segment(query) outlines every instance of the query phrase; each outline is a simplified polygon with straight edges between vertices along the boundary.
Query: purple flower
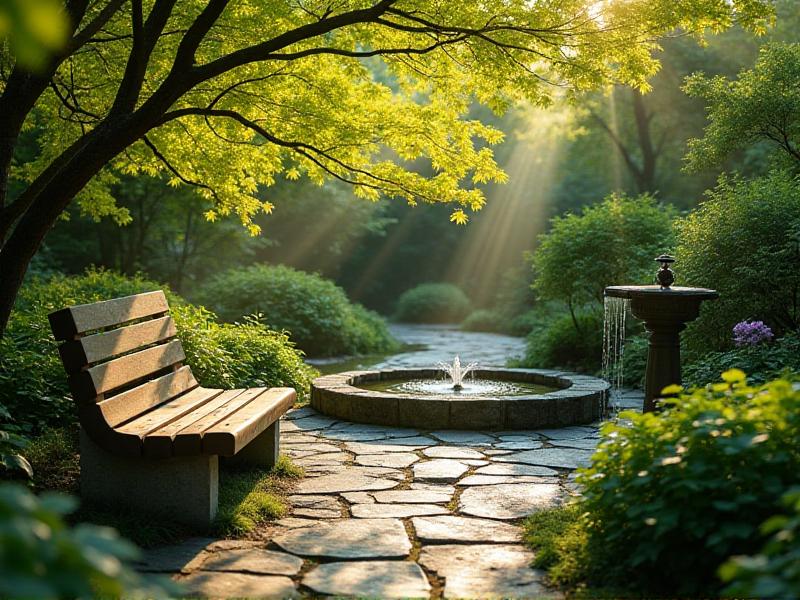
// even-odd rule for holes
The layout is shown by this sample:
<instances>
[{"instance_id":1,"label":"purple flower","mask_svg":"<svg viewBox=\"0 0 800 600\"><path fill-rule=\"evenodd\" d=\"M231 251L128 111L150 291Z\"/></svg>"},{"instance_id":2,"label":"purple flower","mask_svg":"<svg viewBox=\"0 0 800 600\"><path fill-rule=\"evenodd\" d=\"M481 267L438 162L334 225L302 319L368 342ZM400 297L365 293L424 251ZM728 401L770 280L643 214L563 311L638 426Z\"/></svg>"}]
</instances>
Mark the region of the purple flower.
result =
<instances>
[{"instance_id":1,"label":"purple flower","mask_svg":"<svg viewBox=\"0 0 800 600\"><path fill-rule=\"evenodd\" d=\"M745 346L753 346L773 339L774 335L770 328L762 321L742 321L734 326L733 331L733 336L735 345L740 347Z\"/></svg>"}]
</instances>

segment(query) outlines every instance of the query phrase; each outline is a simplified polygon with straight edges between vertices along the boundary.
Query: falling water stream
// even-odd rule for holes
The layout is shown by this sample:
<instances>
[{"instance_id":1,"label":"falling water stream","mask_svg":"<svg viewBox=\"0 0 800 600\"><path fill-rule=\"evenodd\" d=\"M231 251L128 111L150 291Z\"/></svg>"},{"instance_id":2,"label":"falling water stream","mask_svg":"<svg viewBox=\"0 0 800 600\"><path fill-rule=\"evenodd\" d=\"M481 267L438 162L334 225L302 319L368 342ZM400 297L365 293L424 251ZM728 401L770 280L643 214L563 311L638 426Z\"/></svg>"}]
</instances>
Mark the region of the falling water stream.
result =
<instances>
[{"instance_id":1,"label":"falling water stream","mask_svg":"<svg viewBox=\"0 0 800 600\"><path fill-rule=\"evenodd\" d=\"M603 412L612 416L619 412L620 404L619 400L623 383L623 366L626 316L628 311L630 300L616 297L605 297L604 304L603 359L602 366L603 376L611 385Z\"/></svg>"}]
</instances>

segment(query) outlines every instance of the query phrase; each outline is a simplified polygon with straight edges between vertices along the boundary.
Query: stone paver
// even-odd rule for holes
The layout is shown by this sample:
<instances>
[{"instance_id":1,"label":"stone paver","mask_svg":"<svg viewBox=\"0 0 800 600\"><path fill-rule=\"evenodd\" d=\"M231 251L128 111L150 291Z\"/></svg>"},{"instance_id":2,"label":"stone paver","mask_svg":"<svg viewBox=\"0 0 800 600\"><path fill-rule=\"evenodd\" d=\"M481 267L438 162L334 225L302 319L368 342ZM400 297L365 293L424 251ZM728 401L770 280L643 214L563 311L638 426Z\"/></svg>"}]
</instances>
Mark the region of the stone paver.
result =
<instances>
[{"instance_id":1,"label":"stone paver","mask_svg":"<svg viewBox=\"0 0 800 600\"><path fill-rule=\"evenodd\" d=\"M278 599L299 597L292 579L284 576L262 575L257 575L246 573L236 573L201 571L197 571L178 580L180 584L184 586L189 595L207 598L274 598Z\"/></svg>"},{"instance_id":2,"label":"stone paver","mask_svg":"<svg viewBox=\"0 0 800 600\"><path fill-rule=\"evenodd\" d=\"M560 596L545 586L542 573L530 567L532 553L522 546L520 520L533 512L557 505L578 492L574 469L588 462L600 438L596 425L531 431L429 431L352 423L323 417L310 408L291 411L281 422L281 450L305 469L306 477L298 482L287 499L291 513L259 532L256 540L217 540L195 537L183 543L146 552L139 569L170 573L185 585L189 594L210 597L284 597L326 595L379 598L412 597L430 598L436 584L435 595L445 598L543 598ZM624 396L627 402L641 404L642 393ZM421 566L434 577L429 581Z\"/></svg>"},{"instance_id":3,"label":"stone paver","mask_svg":"<svg viewBox=\"0 0 800 600\"><path fill-rule=\"evenodd\" d=\"M448 446L434 446L423 450L423 454L430 458L466 459L484 459L484 455L480 452L472 448L467 448Z\"/></svg>"},{"instance_id":4,"label":"stone paver","mask_svg":"<svg viewBox=\"0 0 800 600\"><path fill-rule=\"evenodd\" d=\"M450 459L435 459L415 464L413 468L414 479L417 481L437 482L452 482L456 481L468 470L468 466L460 462Z\"/></svg>"},{"instance_id":5,"label":"stone paver","mask_svg":"<svg viewBox=\"0 0 800 600\"><path fill-rule=\"evenodd\" d=\"M348 519L331 523L321 522L313 526L290 530L273 538L273 542L288 552L305 557L345 559L405 558L410 553L411 543L402 522L397 519Z\"/></svg>"},{"instance_id":6,"label":"stone paver","mask_svg":"<svg viewBox=\"0 0 800 600\"><path fill-rule=\"evenodd\" d=\"M517 452L509 455L500 456L493 459L497 462L503 462L520 463L569 469L574 469L585 466L589 464L593 452L588 450L565 448L554 448L547 448Z\"/></svg>"},{"instance_id":7,"label":"stone paver","mask_svg":"<svg viewBox=\"0 0 800 600\"><path fill-rule=\"evenodd\" d=\"M351 507L351 512L354 518L405 518L417 516L447 514L450 512L444 507L439 505L429 504L380 504L382 503L368 504L356 504Z\"/></svg>"},{"instance_id":8,"label":"stone paver","mask_svg":"<svg viewBox=\"0 0 800 600\"><path fill-rule=\"evenodd\" d=\"M429 596L431 587L423 571L416 563L404 561L371 561L367 562L335 562L319 565L307 574L303 580L304 585L319 594L376 598L416 598Z\"/></svg>"},{"instance_id":9,"label":"stone paver","mask_svg":"<svg viewBox=\"0 0 800 600\"><path fill-rule=\"evenodd\" d=\"M405 468L421 459L414 453L399 452L401 453L373 454L364 454L358 455L355 461L357 465L370 466L383 466L395 468Z\"/></svg>"},{"instance_id":10,"label":"stone paver","mask_svg":"<svg viewBox=\"0 0 800 600\"><path fill-rule=\"evenodd\" d=\"M521 528L512 525L487 519L469 518L454 516L435 516L433 517L416 517L411 520L417 537L423 544L434 543L442 544L451 543L515 543L521 540Z\"/></svg>"},{"instance_id":11,"label":"stone paver","mask_svg":"<svg viewBox=\"0 0 800 600\"><path fill-rule=\"evenodd\" d=\"M557 506L562 495L560 488L557 484L552 484L534 483L536 484L504 484L468 487L461 495L459 501L459 508L462 513L475 516L506 520L510 520L522 518L540 510Z\"/></svg>"},{"instance_id":12,"label":"stone paver","mask_svg":"<svg viewBox=\"0 0 800 600\"><path fill-rule=\"evenodd\" d=\"M346 471L341 473L326 475L314 478L305 479L299 483L295 491L299 494L321 494L352 491L380 490L389 489L397 485L396 481L363 475Z\"/></svg>"},{"instance_id":13,"label":"stone paver","mask_svg":"<svg viewBox=\"0 0 800 600\"><path fill-rule=\"evenodd\" d=\"M429 503L433 504L440 503L449 503L455 490L453 489L448 491L447 489L439 490L432 489L428 490L420 490L410 489L408 490L392 490L372 493L371 495L377 502L384 503L405 503L409 504L420 503Z\"/></svg>"},{"instance_id":14,"label":"stone paver","mask_svg":"<svg viewBox=\"0 0 800 600\"><path fill-rule=\"evenodd\" d=\"M544 573L530 567L533 557L533 553L519 545L441 545L424 547L419 558L420 564L446 579L445 594L447 598L542 598L558 596L546 588L543 582Z\"/></svg>"},{"instance_id":15,"label":"stone paver","mask_svg":"<svg viewBox=\"0 0 800 600\"><path fill-rule=\"evenodd\" d=\"M242 572L265 575L280 575L293 576L297 574L302 566L303 560L293 555L260 548L244 548L210 553L209 557L200 565L200 570L209 571Z\"/></svg>"}]
</instances>

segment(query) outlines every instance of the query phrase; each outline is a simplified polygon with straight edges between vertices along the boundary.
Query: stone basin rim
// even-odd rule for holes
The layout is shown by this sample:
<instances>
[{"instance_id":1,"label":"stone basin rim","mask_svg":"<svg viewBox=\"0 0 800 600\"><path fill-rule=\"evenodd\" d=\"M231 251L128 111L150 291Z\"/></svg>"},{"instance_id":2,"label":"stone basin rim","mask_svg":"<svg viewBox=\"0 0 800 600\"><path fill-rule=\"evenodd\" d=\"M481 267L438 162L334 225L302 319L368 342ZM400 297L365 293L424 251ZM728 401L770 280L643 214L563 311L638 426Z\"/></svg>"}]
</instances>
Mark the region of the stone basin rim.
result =
<instances>
[{"instance_id":1,"label":"stone basin rim","mask_svg":"<svg viewBox=\"0 0 800 600\"><path fill-rule=\"evenodd\" d=\"M545 394L489 397L469 396L437 396L421 394L372 391L357 386L364 383L419 378L439 378L442 372L436 368L399 369L350 371L322 376L311 382L311 406L322 413L343 420L369 424L427 429L458 429L462 430L493 429L497 430L554 427L592 423L600 418L601 408L610 385L605 380L564 371L545 369L491 368L476 369L477 377L544 384L559 389Z\"/></svg>"},{"instance_id":2,"label":"stone basin rim","mask_svg":"<svg viewBox=\"0 0 800 600\"><path fill-rule=\"evenodd\" d=\"M719 297L719 293L714 289L676 286L668 288L663 288L658 285L632 285L628 286L609 286L604 289L604 296L630 299L648 297L686 297L706 299L715 299Z\"/></svg>"}]
</instances>

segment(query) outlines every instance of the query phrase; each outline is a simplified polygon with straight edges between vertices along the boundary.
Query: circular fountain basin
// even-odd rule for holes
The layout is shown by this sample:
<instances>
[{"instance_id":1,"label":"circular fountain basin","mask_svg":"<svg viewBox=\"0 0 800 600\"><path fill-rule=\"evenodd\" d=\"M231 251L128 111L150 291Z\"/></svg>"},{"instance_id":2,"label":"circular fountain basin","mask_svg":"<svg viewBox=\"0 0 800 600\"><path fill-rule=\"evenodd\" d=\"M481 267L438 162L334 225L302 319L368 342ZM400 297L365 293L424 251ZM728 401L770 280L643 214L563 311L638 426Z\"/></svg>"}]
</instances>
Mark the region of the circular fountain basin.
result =
<instances>
[{"instance_id":1,"label":"circular fountain basin","mask_svg":"<svg viewBox=\"0 0 800 600\"><path fill-rule=\"evenodd\" d=\"M474 378L466 380L461 390L455 391L439 369L396 369L377 371L354 371L322 376L312 382L311 404L317 410L332 417L362 423L430 429L477 429L516 430L590 423L599 419L609 384L602 379L560 371L532 369L475 369Z\"/></svg>"}]
</instances>

